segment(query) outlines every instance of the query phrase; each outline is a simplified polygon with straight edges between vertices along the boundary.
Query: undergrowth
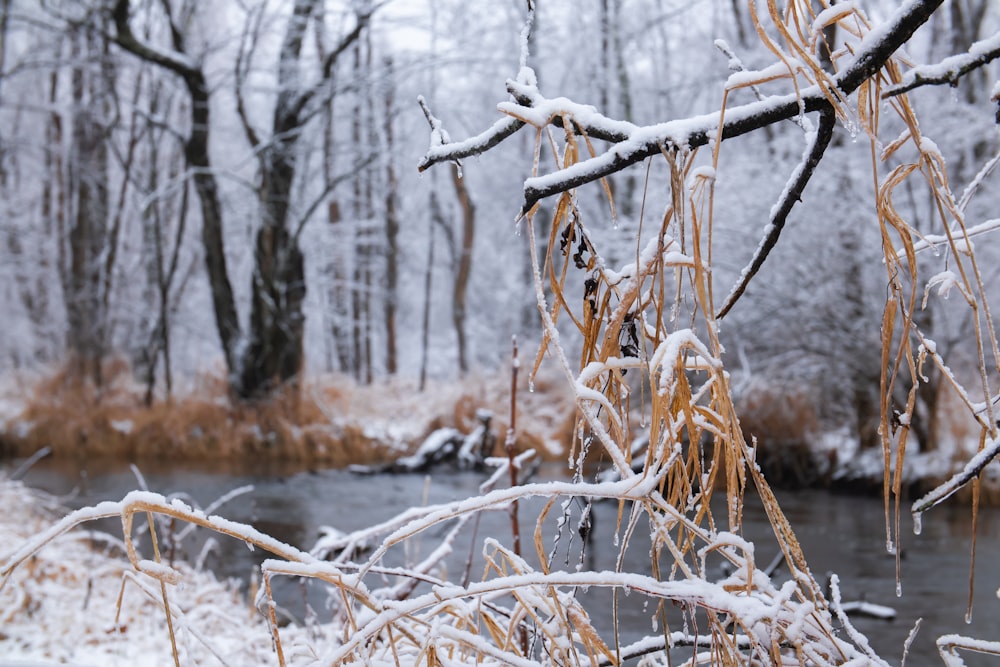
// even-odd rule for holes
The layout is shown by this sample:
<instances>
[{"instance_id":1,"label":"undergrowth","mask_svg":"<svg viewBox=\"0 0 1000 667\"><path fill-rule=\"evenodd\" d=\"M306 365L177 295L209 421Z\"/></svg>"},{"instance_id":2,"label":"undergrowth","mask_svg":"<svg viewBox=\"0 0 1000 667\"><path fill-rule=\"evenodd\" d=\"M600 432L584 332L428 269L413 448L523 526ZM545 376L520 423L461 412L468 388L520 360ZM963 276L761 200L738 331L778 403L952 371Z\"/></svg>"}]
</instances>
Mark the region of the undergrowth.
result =
<instances>
[{"instance_id":1,"label":"undergrowth","mask_svg":"<svg viewBox=\"0 0 1000 667\"><path fill-rule=\"evenodd\" d=\"M367 387L342 376L316 376L254 403L231 400L224 377L206 374L193 383L191 389L173 398L145 402L143 389L135 384L126 363L113 363L105 373L105 382L100 388L63 370L33 385L21 413L8 418L0 438L0 457L27 457L46 447L54 456L67 459L112 458L134 461L178 458L193 461L258 459L344 467L351 464L382 463L413 451L434 430L448 426L467 433L475 428L477 410L493 411L500 433L506 428L506 382L495 377L471 376L460 382L433 383L426 392L417 392L412 381L392 377ZM549 457L558 456L572 438L571 402L568 393L551 387L522 402L522 428L518 448L536 450Z\"/></svg>"}]
</instances>

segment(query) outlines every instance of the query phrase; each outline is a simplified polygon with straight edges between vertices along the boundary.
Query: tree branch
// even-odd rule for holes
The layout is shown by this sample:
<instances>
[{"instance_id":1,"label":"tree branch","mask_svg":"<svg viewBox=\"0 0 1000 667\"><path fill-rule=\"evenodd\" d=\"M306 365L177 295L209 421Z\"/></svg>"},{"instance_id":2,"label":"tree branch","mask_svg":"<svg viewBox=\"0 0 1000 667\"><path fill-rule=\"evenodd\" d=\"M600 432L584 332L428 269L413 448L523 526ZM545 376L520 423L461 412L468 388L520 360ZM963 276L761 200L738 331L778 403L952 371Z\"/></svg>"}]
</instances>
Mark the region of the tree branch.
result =
<instances>
[{"instance_id":1,"label":"tree branch","mask_svg":"<svg viewBox=\"0 0 1000 667\"><path fill-rule=\"evenodd\" d=\"M622 126L613 129L591 114L573 116L581 132L615 142L604 154L579 162L564 170L525 180L523 213L543 199L609 176L666 149L691 149L708 144L718 132L723 111L718 111L700 116L634 129L623 135ZM889 59L938 8L944 0L909 0L880 28L863 37L854 61L833 79L838 90L846 96L851 94L881 69ZM785 95L726 109L720 140L730 139L803 114L831 109L831 103L819 86L812 86L796 94ZM451 144L449 149L434 142L418 168L425 169L433 163L453 160L484 152L520 129L514 120L506 119L473 139ZM525 117L538 118L532 108L524 106L515 109L506 104L504 111ZM556 113L555 105L565 100L549 101L551 113L543 122L561 124L563 114ZM539 96L526 101L535 106L545 100Z\"/></svg>"},{"instance_id":2,"label":"tree branch","mask_svg":"<svg viewBox=\"0 0 1000 667\"><path fill-rule=\"evenodd\" d=\"M260 144L260 138L249 119L246 109L243 91L243 86L247 78L255 46L258 42L264 7L264 5L251 9L244 26L236 56L234 83L237 113L240 119L246 137L251 147L256 150Z\"/></svg>"},{"instance_id":3,"label":"tree branch","mask_svg":"<svg viewBox=\"0 0 1000 667\"><path fill-rule=\"evenodd\" d=\"M342 183L354 177L361 171L374 163L378 155L375 153L371 153L355 163L349 170L336 176L327 182L321 192L307 205L295 224L293 236L297 242L306 225L319 206L325 201L327 196Z\"/></svg>"},{"instance_id":4,"label":"tree branch","mask_svg":"<svg viewBox=\"0 0 1000 667\"><path fill-rule=\"evenodd\" d=\"M716 317L721 320L732 308L745 291L750 282L759 270L776 244L795 202L800 201L804 189L822 158L832 138L836 122L836 114L831 106L820 112L818 128L806 153L787 184L777 204L772 211L771 218L765 235L758 247L750 263L743 271L739 280L730 293Z\"/></svg>"},{"instance_id":5,"label":"tree branch","mask_svg":"<svg viewBox=\"0 0 1000 667\"><path fill-rule=\"evenodd\" d=\"M956 86L960 78L1000 57L1000 32L989 38L974 43L967 53L954 55L936 64L916 67L907 72L900 83L890 87L883 93L883 99L896 96L925 85L935 85L946 84Z\"/></svg>"},{"instance_id":6,"label":"tree branch","mask_svg":"<svg viewBox=\"0 0 1000 667\"><path fill-rule=\"evenodd\" d=\"M323 85L327 84L331 77L333 70L341 55L360 38L363 31L367 26L377 7L369 7L366 11L356 14L356 25L351 32L343 36L337 45L325 58L322 65L322 76L316 84L300 93L289 111L290 117L298 118L305 108L317 94Z\"/></svg>"},{"instance_id":7,"label":"tree branch","mask_svg":"<svg viewBox=\"0 0 1000 667\"><path fill-rule=\"evenodd\" d=\"M179 75L187 80L199 73L196 65L181 52L167 53L156 49L137 38L133 32L129 23L130 17L129 0L117 0L112 12L117 34L113 36L114 41L121 47L140 58L163 67ZM172 33L176 42L178 38L172 25Z\"/></svg>"}]
</instances>

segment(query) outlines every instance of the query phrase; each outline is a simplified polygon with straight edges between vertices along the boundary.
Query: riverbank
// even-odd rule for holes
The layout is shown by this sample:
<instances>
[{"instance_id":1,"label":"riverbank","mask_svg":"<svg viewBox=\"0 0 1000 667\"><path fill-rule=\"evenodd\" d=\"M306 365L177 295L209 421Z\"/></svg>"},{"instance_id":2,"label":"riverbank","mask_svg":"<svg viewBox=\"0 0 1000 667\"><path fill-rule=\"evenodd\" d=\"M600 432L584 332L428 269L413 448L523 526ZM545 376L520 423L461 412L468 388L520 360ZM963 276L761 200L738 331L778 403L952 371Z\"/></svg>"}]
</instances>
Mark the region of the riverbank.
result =
<instances>
[{"instance_id":1,"label":"riverbank","mask_svg":"<svg viewBox=\"0 0 1000 667\"><path fill-rule=\"evenodd\" d=\"M393 378L363 386L342 375L310 376L299 388L256 403L231 402L222 376L208 373L193 380L170 400L145 401L144 391L125 369L109 374L101 390L58 373L42 378L8 377L0 387L0 459L27 458L44 449L57 459L84 464L97 458L141 463L162 460L201 462L263 461L300 469L384 464L414 453L432 432L446 428L469 434L478 427L481 412L489 412L498 455L508 426L510 403L509 377L501 373L469 375L461 381L431 382L422 392L412 380ZM764 391L762 397L747 396L741 403L741 421L747 441L756 441L756 461L771 484L779 488L824 488L855 493L882 495L885 459L881 448L861 449L849 430L821 425L811 405ZM566 462L576 437L575 408L563 379L541 374L531 392L524 377L517 395L517 450L534 449L542 460ZM941 419L938 449L924 452L911 441L901 473L903 497L919 497L957 471L975 452L979 443L972 428L946 416ZM987 465L981 477L980 498L983 503L1000 505L1000 462ZM637 412L634 425L647 421Z\"/></svg>"},{"instance_id":2,"label":"riverbank","mask_svg":"<svg viewBox=\"0 0 1000 667\"><path fill-rule=\"evenodd\" d=\"M0 591L0 652L9 664L47 664L152 667L168 663L172 650L157 582L134 572L126 557L121 538L83 528L60 535L15 569ZM224 664L273 665L275 660L269 629L263 616L255 610L234 582L221 581L209 572L198 570L180 560L174 565L183 583L169 588L177 652L184 664L197 664L213 654ZM0 477L0 544L4 545L1 558L51 526L65 513L51 496ZM281 635L287 646L294 646L308 634L304 628L288 627Z\"/></svg>"},{"instance_id":3,"label":"riverbank","mask_svg":"<svg viewBox=\"0 0 1000 667\"><path fill-rule=\"evenodd\" d=\"M224 378L205 374L171 400L156 400L147 405L142 388L134 384L126 372L110 379L101 390L59 374L39 381L9 382L0 406L0 458L27 457L46 447L54 457L70 459L112 458L135 461L179 458L192 461L258 459L335 467L383 463L413 452L432 431L447 427L470 433L478 424L477 412L491 412L494 433L506 432L509 412L509 379L473 375L460 382L434 382L420 392L415 382L393 378L364 386L338 375L308 378L298 389L282 392L266 402L241 403L228 400ZM533 394L525 385L518 397L518 450L533 449L545 458L561 456L573 431L573 404L565 391L552 383L541 383Z\"/></svg>"},{"instance_id":4,"label":"riverbank","mask_svg":"<svg viewBox=\"0 0 1000 667\"><path fill-rule=\"evenodd\" d=\"M921 536L913 535L905 517L901 539L905 554L902 601L896 598L894 559L886 553L881 501L818 491L779 492L779 500L813 569L839 574L846 608L855 609L859 600L895 611L895 620L861 614L851 619L881 656L897 656L918 617L924 622L911 647L908 664L936 664L939 660L934 640L942 633L961 633L986 639L999 636L990 568L979 568L973 625L964 623L973 524L968 509L950 504L929 514ZM133 571L122 548L120 520L101 526L87 524L51 542L14 572L14 577L0 593L0 656L30 665L42 660L73 665L169 665L171 652L157 581ZM438 507L477 492L481 478L471 473L438 475L429 486L421 474L381 479L377 502L372 502L372 479L334 470L281 477L266 475L257 478L151 473L146 478L151 490L207 502L223 495L233 498L212 511L232 522L228 528L255 527L282 543L303 549L312 547L327 521L336 520L343 534L356 534L402 513L415 499ZM269 631L258 610L231 583L235 575L260 580L256 565L267 555L202 527L184 539L192 542L189 563L173 561L181 580L168 588L171 609L182 614L174 627L183 664L277 665L269 640ZM310 657L334 649L341 641L327 605L329 594L322 586L275 577L274 586L282 617L300 620L281 627L281 641L289 664L311 664ZM0 519L0 562L70 513L71 508L57 508L54 498L0 478L0 501L7 510ZM594 504L591 517L596 530L587 566L592 572L643 571L650 545L641 531L631 536L633 546L620 561L617 545L618 506L611 502ZM478 528L445 538L450 552L443 569L458 581L470 554L481 554L485 536L504 537L510 526L505 512L486 512ZM636 592L617 601L618 635L623 646L641 642L649 630L654 606ZM762 563L779 552L765 508L757 500L747 500L742 535L756 545ZM94 472L89 496L74 498L72 507L120 506L139 482L109 489ZM612 637L610 592L597 587L577 594L606 640ZM981 510L977 531L980 552L993 553L1000 544L997 510ZM413 563L438 552L439 542L428 535L416 552L408 552ZM544 505L541 500L525 499L520 508L528 526ZM125 607L116 626L116 599L124 575L126 579ZM200 533L214 545L208 559L197 542ZM771 575L778 582L787 581L787 570L780 568ZM319 618L301 614L307 599ZM148 541L140 545L142 557L153 558ZM234 485L250 483L247 491L234 497ZM472 568L474 580L483 572L481 561ZM144 515L135 516L140 537ZM109 529L109 537L85 531ZM181 525L162 531L161 540ZM296 602L299 608L285 607L283 601Z\"/></svg>"}]
</instances>

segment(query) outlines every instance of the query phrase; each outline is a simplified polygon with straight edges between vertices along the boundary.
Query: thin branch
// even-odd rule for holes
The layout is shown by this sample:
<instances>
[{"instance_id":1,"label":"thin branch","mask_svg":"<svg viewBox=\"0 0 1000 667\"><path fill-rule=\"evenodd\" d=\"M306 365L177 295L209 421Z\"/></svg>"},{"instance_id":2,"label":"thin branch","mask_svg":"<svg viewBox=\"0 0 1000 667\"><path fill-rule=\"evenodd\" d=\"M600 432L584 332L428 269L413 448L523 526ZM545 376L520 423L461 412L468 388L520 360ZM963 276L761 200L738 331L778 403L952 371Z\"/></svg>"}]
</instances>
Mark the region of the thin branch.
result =
<instances>
[{"instance_id":1,"label":"thin branch","mask_svg":"<svg viewBox=\"0 0 1000 667\"><path fill-rule=\"evenodd\" d=\"M305 209L295 226L294 237L298 241L305 226L317 208L325 201L327 196L342 183L357 176L358 173L372 164L378 157L377 153L372 153L354 164L349 171L340 174L330 180L325 186L323 190Z\"/></svg>"},{"instance_id":2,"label":"thin branch","mask_svg":"<svg viewBox=\"0 0 1000 667\"><path fill-rule=\"evenodd\" d=\"M504 140L514 134L526 124L522 121L509 116L498 120L492 127L480 134L458 143L452 143L440 120L432 114L424 98L420 95L418 102L431 128L431 145L418 167L418 171L422 172L439 162L452 162L459 163L463 158L484 153L498 145Z\"/></svg>"},{"instance_id":3,"label":"thin branch","mask_svg":"<svg viewBox=\"0 0 1000 667\"><path fill-rule=\"evenodd\" d=\"M691 149L708 144L711 139L717 137L721 112L717 112L637 129L624 137L615 137L617 143L603 154L578 163L556 173L530 178L525 181L523 213L543 199L607 177L666 149ZM834 78L835 86L845 95L850 95L882 68L889 59L938 8L944 0L913 0L903 5L879 30L872 31L862 39L856 59ZM812 86L799 92L727 109L721 129L721 140L730 139L805 113L822 111L832 106L820 86ZM453 144L452 151L432 150L420 164L425 169L432 156L435 163L455 159L487 150L520 129L509 120L498 124L475 139ZM589 136L599 136L599 132L609 129L602 124L594 127L577 117L574 122ZM548 123L561 122L560 116L551 114ZM532 109L524 109L526 115L532 115Z\"/></svg>"},{"instance_id":4,"label":"thin branch","mask_svg":"<svg viewBox=\"0 0 1000 667\"><path fill-rule=\"evenodd\" d=\"M730 293L716 317L721 320L728 313L743 294L751 281L755 276L776 244L790 213L796 202L801 200L802 193L822 158L831 140L836 122L836 115L832 107L828 107L819 114L819 126L803 159L794 172L772 213L765 235L758 247L750 263L743 271L739 280Z\"/></svg>"},{"instance_id":5,"label":"thin branch","mask_svg":"<svg viewBox=\"0 0 1000 667\"><path fill-rule=\"evenodd\" d=\"M934 507L942 502L979 475L988 465L1000 455L1000 440L988 440L985 446L967 462L963 469L922 497L914 502L912 510L915 522L919 522L919 518L922 513Z\"/></svg>"},{"instance_id":6,"label":"thin branch","mask_svg":"<svg viewBox=\"0 0 1000 667\"><path fill-rule=\"evenodd\" d=\"M378 6L374 6L356 15L356 25L351 32L343 36L337 45L325 58L322 65L322 76L314 85L299 94L294 104L290 106L289 118L298 118L306 107L321 89L331 78L333 70L339 59L360 37Z\"/></svg>"},{"instance_id":7,"label":"thin branch","mask_svg":"<svg viewBox=\"0 0 1000 667\"><path fill-rule=\"evenodd\" d=\"M953 86L957 85L960 78L1000 57L1000 32L989 38L974 43L967 53L954 55L936 64L916 67L907 72L900 83L890 87L883 93L883 98L893 97L925 85L936 85L947 84Z\"/></svg>"},{"instance_id":8,"label":"thin branch","mask_svg":"<svg viewBox=\"0 0 1000 667\"><path fill-rule=\"evenodd\" d=\"M259 40L260 31L264 9L263 5L251 11L244 26L236 56L234 85L235 89L236 109L248 141L251 147L256 150L260 144L259 135L253 127L249 119L246 109L243 91L243 86L247 78L255 47Z\"/></svg>"}]
</instances>

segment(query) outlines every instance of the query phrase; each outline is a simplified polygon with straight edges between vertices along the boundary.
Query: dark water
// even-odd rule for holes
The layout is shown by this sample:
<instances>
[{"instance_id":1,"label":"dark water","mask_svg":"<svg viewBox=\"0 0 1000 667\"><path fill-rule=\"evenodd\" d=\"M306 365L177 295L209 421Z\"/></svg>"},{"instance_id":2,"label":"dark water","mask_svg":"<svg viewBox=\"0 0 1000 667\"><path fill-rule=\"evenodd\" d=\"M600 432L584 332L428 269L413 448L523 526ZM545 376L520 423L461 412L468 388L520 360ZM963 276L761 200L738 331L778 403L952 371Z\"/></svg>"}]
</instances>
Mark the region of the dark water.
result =
<instances>
[{"instance_id":1,"label":"dark water","mask_svg":"<svg viewBox=\"0 0 1000 667\"><path fill-rule=\"evenodd\" d=\"M863 600L895 608L897 615L891 622L856 616L853 623L868 637L874 649L891 664L899 664L905 640L918 617L924 619L905 663L914 667L942 664L933 642L938 635L952 633L1000 641L1000 509L980 510L973 622L966 624L972 517L968 507L955 502L924 515L922 535L914 535L908 514L902 518L902 597L896 598L895 560L886 553L882 501L813 491L779 493L779 500L802 545L813 573L822 581L830 571L839 574L844 601ZM340 470L304 472L256 466L213 468L147 463L141 470L150 491L178 495L202 508L233 488L252 483L255 489L220 508L219 515L254 526L287 543L307 549L318 539L320 526L333 526L343 531L366 528L412 506L458 500L476 493L483 476L469 473L445 473L434 475L357 476ZM119 498L137 487L136 477L126 464L107 462L89 463L85 470L65 462L43 461L26 473L25 482L65 498L67 506L76 507ZM468 526L449 561L451 580L460 579L470 553L474 555L471 578L482 577L481 540L492 535L508 545L512 527L506 512L486 513L475 532ZM618 549L614 544L617 504L595 504L595 541L584 558L589 569L614 569ZM222 537L207 565L222 576L247 579L265 554L249 551L242 543ZM635 596L619 596L621 641L626 644L652 631L652 605ZM743 536L756 542L758 567L770 560L777 550L762 507L747 500ZM289 582L277 594L292 616L301 617L307 605L317 610L321 620L326 593L318 586ZM389 554L388 563L413 562L435 545L444 528ZM558 546L555 567L573 567L580 558L580 541L571 525ZM648 539L640 526L623 566L640 572L648 568ZM529 502L520 506L526 553L533 553L531 535L541 503ZM583 595L590 609L610 610L610 593L595 589ZM1000 658L963 653L967 665L1000 665ZM206 536L195 534L185 546L190 553L198 553ZM541 479L555 478L560 472L542 469ZM120 523L110 522L107 530L120 532Z\"/></svg>"}]
</instances>

